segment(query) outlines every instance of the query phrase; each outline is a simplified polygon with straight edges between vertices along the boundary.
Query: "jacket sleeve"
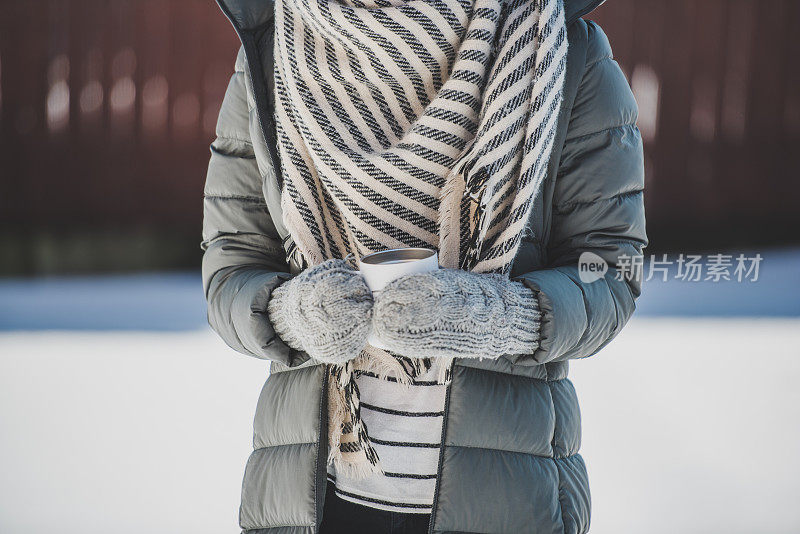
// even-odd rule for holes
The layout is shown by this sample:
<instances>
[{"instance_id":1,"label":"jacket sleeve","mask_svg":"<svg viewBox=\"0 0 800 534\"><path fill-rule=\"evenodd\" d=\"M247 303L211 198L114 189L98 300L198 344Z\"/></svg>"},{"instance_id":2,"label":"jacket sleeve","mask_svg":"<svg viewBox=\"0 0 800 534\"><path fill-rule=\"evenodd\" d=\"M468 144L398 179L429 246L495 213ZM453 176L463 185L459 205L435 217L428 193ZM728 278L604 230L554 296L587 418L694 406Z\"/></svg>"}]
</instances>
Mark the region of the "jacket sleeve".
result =
<instances>
[{"instance_id":1,"label":"jacket sleeve","mask_svg":"<svg viewBox=\"0 0 800 534\"><path fill-rule=\"evenodd\" d=\"M600 27L587 20L588 41L587 62L575 99L554 185L552 226L546 248L547 268L517 276L537 294L542 314L540 347L531 357L539 363L585 357L595 354L618 334L635 310L634 301L641 293L641 278L631 266L641 265L642 251L647 244L643 198L644 176L642 139L636 124L638 107L627 81L613 57L608 40ZM595 281L582 281L578 264L582 253L594 253L608 264L607 274Z\"/></svg>"},{"instance_id":2,"label":"jacket sleeve","mask_svg":"<svg viewBox=\"0 0 800 534\"><path fill-rule=\"evenodd\" d=\"M210 147L211 153L204 190L202 244L202 278L207 304L208 325L231 347L241 353L290 365L292 351L275 333L266 311L268 301L274 288L291 277L282 244L265 203L261 178L249 132L250 110L246 93L243 54L240 48L235 71L229 82L216 125L216 136Z\"/></svg>"}]
</instances>

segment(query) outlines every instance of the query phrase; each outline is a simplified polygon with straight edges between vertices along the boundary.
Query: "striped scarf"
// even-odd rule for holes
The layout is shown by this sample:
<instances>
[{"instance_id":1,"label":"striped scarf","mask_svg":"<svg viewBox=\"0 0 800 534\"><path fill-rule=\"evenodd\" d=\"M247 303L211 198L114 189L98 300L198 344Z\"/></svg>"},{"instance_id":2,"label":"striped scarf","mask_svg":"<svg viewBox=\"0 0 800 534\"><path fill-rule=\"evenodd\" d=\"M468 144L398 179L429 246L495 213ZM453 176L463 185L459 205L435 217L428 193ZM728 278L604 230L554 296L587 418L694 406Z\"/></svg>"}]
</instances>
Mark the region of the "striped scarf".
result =
<instances>
[{"instance_id":1,"label":"striped scarf","mask_svg":"<svg viewBox=\"0 0 800 534\"><path fill-rule=\"evenodd\" d=\"M317 264L329 258L357 257L387 248L424 247L437 249L441 266L483 272L509 273L533 204L547 170L562 98L567 42L562 0L278 0L275 4L275 110L283 186L281 202L283 219L304 264ZM367 345L361 355L343 365L329 365L329 459L338 470L354 478L382 471L360 415L354 372L366 369L408 384L417 375L438 363L440 382L448 382L452 361L432 362L430 358L408 358Z\"/></svg>"}]
</instances>

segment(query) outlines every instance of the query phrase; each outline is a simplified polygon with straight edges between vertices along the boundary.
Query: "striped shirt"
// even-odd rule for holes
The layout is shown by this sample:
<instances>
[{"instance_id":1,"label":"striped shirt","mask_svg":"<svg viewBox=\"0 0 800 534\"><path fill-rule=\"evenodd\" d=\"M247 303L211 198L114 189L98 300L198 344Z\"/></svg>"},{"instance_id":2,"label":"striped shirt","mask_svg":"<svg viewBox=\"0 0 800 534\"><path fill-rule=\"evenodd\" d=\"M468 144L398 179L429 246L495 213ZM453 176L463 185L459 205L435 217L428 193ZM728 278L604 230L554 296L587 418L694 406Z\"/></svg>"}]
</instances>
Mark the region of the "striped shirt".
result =
<instances>
[{"instance_id":1,"label":"striped shirt","mask_svg":"<svg viewBox=\"0 0 800 534\"><path fill-rule=\"evenodd\" d=\"M392 380L384 380L369 372L358 370L355 378L360 394L361 415L366 425L370 439L379 457L385 474L359 479L351 479L337 474L333 465L328 465L328 480L334 484L337 496L355 503L389 511L412 513L431 513L437 475L444 410L446 385L436 383L437 366L433 365L431 369L421 374L407 387Z\"/></svg>"}]
</instances>

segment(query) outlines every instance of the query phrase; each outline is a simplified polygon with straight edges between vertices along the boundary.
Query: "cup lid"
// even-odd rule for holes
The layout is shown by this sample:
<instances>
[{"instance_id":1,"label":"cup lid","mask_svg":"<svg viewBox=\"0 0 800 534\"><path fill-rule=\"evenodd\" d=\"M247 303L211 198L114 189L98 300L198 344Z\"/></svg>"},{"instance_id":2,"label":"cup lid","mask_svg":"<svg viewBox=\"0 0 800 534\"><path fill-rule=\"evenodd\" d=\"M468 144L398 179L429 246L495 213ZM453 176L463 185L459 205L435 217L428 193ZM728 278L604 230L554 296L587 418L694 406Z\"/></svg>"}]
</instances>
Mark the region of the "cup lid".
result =
<instances>
[{"instance_id":1,"label":"cup lid","mask_svg":"<svg viewBox=\"0 0 800 534\"><path fill-rule=\"evenodd\" d=\"M375 265L386 263L393 263L426 259L430 258L436 254L436 250L422 247L409 247L401 248L389 249L368 254L362 257L359 261L366 264Z\"/></svg>"}]
</instances>

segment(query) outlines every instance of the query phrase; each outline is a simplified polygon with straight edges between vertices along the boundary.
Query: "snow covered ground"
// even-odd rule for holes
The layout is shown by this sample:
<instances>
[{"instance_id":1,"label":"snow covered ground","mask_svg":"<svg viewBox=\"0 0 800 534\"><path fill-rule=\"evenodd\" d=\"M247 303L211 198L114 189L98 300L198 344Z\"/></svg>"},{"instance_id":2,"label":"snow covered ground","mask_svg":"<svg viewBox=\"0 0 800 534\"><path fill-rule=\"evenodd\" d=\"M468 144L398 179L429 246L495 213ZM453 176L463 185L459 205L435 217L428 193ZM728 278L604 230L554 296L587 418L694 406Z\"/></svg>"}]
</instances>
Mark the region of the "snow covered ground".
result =
<instances>
[{"instance_id":1,"label":"snow covered ground","mask_svg":"<svg viewBox=\"0 0 800 534\"><path fill-rule=\"evenodd\" d=\"M242 471L250 448L253 409L267 372L266 362L242 356L227 348L206 326L199 278L193 273L0 282L0 534L35 534L57 531L67 534L120 533L236 533ZM593 534L751 534L800 533L800 308L800 251L774 251L765 257L759 283L648 282L636 316L615 342L596 356L572 363L571 375L580 396L583 415L583 448L593 489Z\"/></svg>"},{"instance_id":2,"label":"snow covered ground","mask_svg":"<svg viewBox=\"0 0 800 534\"><path fill-rule=\"evenodd\" d=\"M706 534L771 534L800 532L800 353L800 319L667 319L635 318L611 346L592 358L572 363L571 374L580 398L583 421L583 452L589 471L593 497L593 533Z\"/></svg>"}]
</instances>

